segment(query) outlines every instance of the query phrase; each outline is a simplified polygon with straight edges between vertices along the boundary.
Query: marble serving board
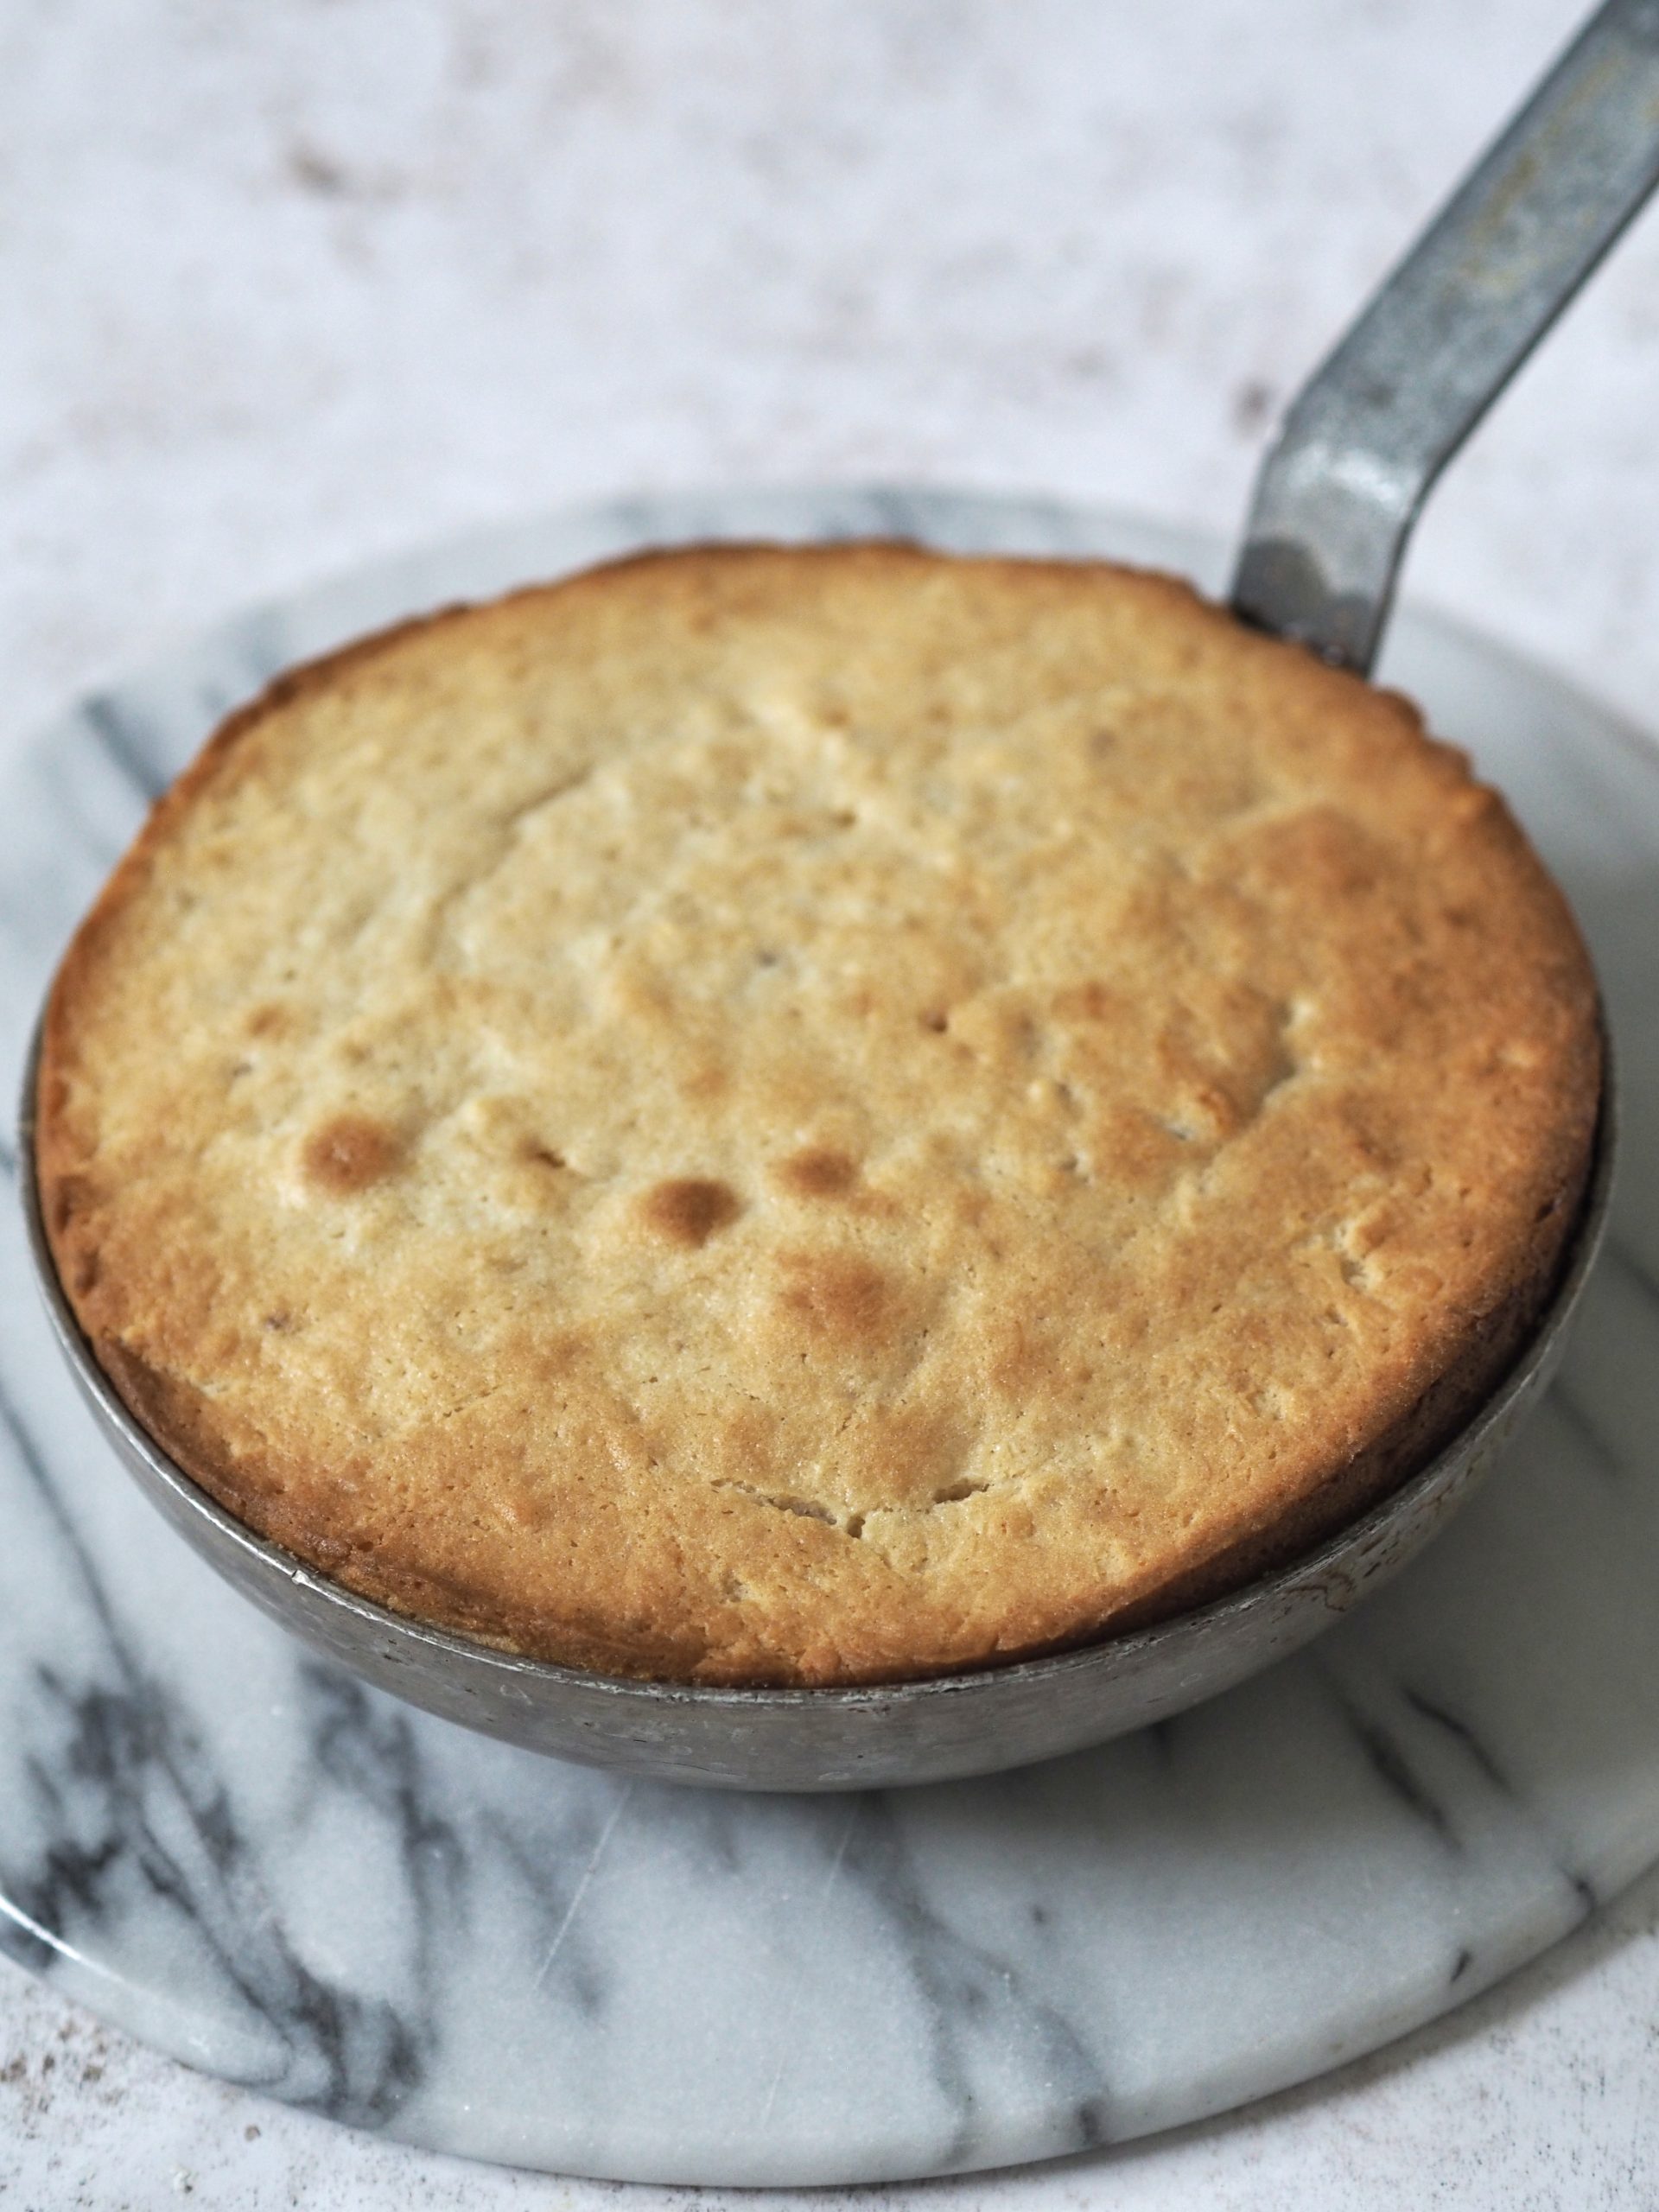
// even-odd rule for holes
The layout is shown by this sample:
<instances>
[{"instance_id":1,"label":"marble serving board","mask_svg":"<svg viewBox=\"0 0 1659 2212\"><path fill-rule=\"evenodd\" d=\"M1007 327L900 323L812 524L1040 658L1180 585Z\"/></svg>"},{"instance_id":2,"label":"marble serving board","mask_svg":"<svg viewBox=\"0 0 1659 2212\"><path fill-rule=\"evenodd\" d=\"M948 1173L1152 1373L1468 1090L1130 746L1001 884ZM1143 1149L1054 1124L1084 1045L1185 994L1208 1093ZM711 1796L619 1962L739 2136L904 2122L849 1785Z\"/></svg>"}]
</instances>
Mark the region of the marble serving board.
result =
<instances>
[{"instance_id":1,"label":"marble serving board","mask_svg":"<svg viewBox=\"0 0 1659 2212\"><path fill-rule=\"evenodd\" d=\"M372 1693L305 1654L222 1586L144 1504L94 1433L52 1350L11 1205L0 1240L0 1944L69 1996L188 2063L364 2127L465 2154L574 2173L730 2184L896 2178L1035 2159L1169 2126L1309 2077L1454 2005L1561 1936L1659 1853L1659 752L1559 682L1451 626L1403 612L1386 668L1503 784L1573 895L1601 965L1622 1066L1625 1162L1610 1240L1560 1382L1458 1523L1400 1581L1301 1655L1210 1705L1097 1751L988 1781L843 1798L747 1798L632 1783L496 1745ZM0 1070L12 1081L60 944L158 791L221 715L283 664L380 622L648 543L697 537L901 534L963 547L1118 553L1219 578L1221 549L1166 530L1036 503L871 490L639 501L490 534L232 621L65 719L0 779Z\"/></svg>"}]
</instances>

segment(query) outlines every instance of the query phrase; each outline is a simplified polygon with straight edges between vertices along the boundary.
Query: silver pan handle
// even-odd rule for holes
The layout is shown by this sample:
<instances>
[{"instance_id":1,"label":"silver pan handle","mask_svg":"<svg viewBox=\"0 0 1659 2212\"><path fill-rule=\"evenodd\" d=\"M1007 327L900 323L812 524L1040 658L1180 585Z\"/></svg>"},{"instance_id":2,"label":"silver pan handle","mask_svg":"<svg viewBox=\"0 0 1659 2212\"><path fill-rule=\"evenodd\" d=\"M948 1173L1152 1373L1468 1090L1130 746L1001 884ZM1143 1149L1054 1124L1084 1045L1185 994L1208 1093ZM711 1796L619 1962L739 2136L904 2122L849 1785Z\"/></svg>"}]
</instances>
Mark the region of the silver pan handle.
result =
<instances>
[{"instance_id":1,"label":"silver pan handle","mask_svg":"<svg viewBox=\"0 0 1659 2212\"><path fill-rule=\"evenodd\" d=\"M1659 181L1659 0L1606 0L1295 399L1257 480L1232 594L1235 611L1252 624L1302 641L1332 661L1367 674L1376 657L1409 530L1440 472Z\"/></svg>"}]
</instances>

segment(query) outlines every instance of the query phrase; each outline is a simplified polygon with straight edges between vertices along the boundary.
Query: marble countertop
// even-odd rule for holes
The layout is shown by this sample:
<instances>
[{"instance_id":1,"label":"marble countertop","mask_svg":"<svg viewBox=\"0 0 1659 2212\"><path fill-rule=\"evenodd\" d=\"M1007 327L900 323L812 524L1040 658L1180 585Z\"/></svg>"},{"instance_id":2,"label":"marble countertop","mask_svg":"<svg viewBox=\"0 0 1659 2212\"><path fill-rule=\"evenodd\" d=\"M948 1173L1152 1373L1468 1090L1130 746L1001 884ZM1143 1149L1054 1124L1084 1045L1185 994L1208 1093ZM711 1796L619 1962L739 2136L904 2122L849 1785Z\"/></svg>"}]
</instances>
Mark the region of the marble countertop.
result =
<instances>
[{"instance_id":1,"label":"marble countertop","mask_svg":"<svg viewBox=\"0 0 1659 2212\"><path fill-rule=\"evenodd\" d=\"M0 233L0 643L9 672L0 745L13 747L64 700L239 604L496 518L636 486L890 476L1041 489L1224 526L1236 514L1273 410L1573 21L1554 0L1471 0L1463 7L1192 0L1178 15L1035 0L1018 10L958 0L640 0L623 11L557 0L532 13L490 0L301 0L255 19L177 0L90 0L76 11L0 10L6 226ZM882 2193L918 2205L1279 2205L1643 2203L1659 2192L1653 2058L1659 1880L1650 1878L1540 1963L1438 2026L1343 2073L1234 2117L1063 2164ZM1659 664L1659 450L1650 404L1659 348L1659 216L1630 239L1438 494L1411 561L1411 588L1521 642L1650 722ZM210 2081L139 2049L0 1964L0 2192L22 2206L168 2203L193 2193L221 2207L588 2204L647 2192L484 2170L367 2139Z\"/></svg>"}]
</instances>

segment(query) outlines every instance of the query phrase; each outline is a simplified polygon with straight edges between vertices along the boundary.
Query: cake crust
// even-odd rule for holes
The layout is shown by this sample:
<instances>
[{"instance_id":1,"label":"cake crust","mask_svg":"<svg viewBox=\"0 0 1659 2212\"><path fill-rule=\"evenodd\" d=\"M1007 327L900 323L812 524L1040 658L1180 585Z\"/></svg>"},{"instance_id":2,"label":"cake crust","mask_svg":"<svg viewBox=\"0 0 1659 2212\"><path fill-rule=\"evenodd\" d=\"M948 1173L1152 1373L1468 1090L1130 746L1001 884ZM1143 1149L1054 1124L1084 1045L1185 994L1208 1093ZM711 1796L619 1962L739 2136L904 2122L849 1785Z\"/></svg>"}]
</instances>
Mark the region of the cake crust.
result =
<instances>
[{"instance_id":1,"label":"cake crust","mask_svg":"<svg viewBox=\"0 0 1659 2212\"><path fill-rule=\"evenodd\" d=\"M1586 1178L1602 1079L1594 976L1567 906L1503 805L1401 700L1241 626L1178 581L1100 564L969 559L870 545L696 549L638 559L397 629L289 675L228 721L157 807L72 944L48 1003L38 1084L36 1162L54 1260L92 1351L134 1413L193 1478L251 1526L365 1596L514 1649L600 1671L715 1683L893 1681L1056 1649L1198 1600L1303 1548L1418 1465L1502 1374L1548 1294Z\"/></svg>"}]
</instances>

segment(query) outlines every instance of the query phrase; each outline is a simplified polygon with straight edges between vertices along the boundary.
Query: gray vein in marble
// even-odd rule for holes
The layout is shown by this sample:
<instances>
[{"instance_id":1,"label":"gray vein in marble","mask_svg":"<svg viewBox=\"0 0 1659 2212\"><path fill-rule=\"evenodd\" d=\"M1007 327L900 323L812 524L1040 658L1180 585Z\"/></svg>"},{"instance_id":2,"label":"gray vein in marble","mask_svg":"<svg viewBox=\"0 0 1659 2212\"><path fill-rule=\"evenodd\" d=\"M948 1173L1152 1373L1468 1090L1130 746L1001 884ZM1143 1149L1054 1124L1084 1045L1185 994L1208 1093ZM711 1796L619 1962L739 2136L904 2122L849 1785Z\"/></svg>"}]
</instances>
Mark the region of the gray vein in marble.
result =
<instances>
[{"instance_id":1,"label":"gray vein in marble","mask_svg":"<svg viewBox=\"0 0 1659 2212\"><path fill-rule=\"evenodd\" d=\"M0 1943L38 1972L55 1963L54 1948L31 1929L51 1929L54 1944L73 1954L97 1935L118 1878L136 1870L150 1897L207 1941L223 1978L279 2037L284 2061L258 2082L276 2094L360 2125L383 2124L421 2075L420 2037L389 2008L367 2004L321 1981L299 1964L268 1910L226 1789L169 1693L138 1663L38 1448L13 1405L0 1394L0 1430L48 1505L77 1571L115 1681L74 1681L44 1662L35 1668L37 1698L54 1759L30 1752L23 1768L52 1840L32 1872L10 1872L0 1883L28 1925L0 1923ZM315 1736L318 1761L327 1770L334 1732L326 1728ZM329 1682L330 1701L361 1700L354 1684Z\"/></svg>"},{"instance_id":2,"label":"gray vein in marble","mask_svg":"<svg viewBox=\"0 0 1659 2212\"><path fill-rule=\"evenodd\" d=\"M1546 1401L1549 1410L1572 1430L1590 1464L1603 1479L1617 1484L1624 1474L1617 1454L1598 1430L1592 1415L1580 1402L1567 1380L1557 1377Z\"/></svg>"},{"instance_id":3,"label":"gray vein in marble","mask_svg":"<svg viewBox=\"0 0 1659 2212\"><path fill-rule=\"evenodd\" d=\"M1400 1691L1406 1705L1423 1719L1450 1738L1488 1784L1523 1818L1535 1821L1522 1796L1471 1727L1448 1711L1443 1703L1404 1683ZM1583 1914L1587 1916L1599 1903L1590 1878L1555 1859L1561 1880L1570 1888Z\"/></svg>"},{"instance_id":4,"label":"gray vein in marble","mask_svg":"<svg viewBox=\"0 0 1659 2212\"><path fill-rule=\"evenodd\" d=\"M986 2145L976 2063L986 2043L1027 2057L1052 2095L1071 2107L1068 2135L1053 2143L1054 2151L1085 2149L1109 2139L1109 2091L1099 2056L1077 2019L1040 1994L1026 1979L1027 1962L976 1942L949 1922L932 1902L907 1840L902 1811L893 1796L880 1793L861 1800L843 1852L848 1873L869 1887L918 1993L931 2047L930 2071L951 2114L951 2129L935 2153L936 2170L947 2172L979 2161Z\"/></svg>"},{"instance_id":5,"label":"gray vein in marble","mask_svg":"<svg viewBox=\"0 0 1659 2212\"><path fill-rule=\"evenodd\" d=\"M1357 1702L1332 1684L1332 1694L1344 1723L1364 1755L1376 1779L1412 1818L1426 1826L1438 1845L1453 1857L1462 1857L1465 1848L1453 1825L1450 1813L1414 1766L1400 1741L1378 1719L1364 1712Z\"/></svg>"},{"instance_id":6,"label":"gray vein in marble","mask_svg":"<svg viewBox=\"0 0 1659 2212\"><path fill-rule=\"evenodd\" d=\"M1659 1312L1659 1275L1637 1254L1629 1239L1610 1231L1604 1249L1608 1258L1617 1264L1651 1306Z\"/></svg>"},{"instance_id":7,"label":"gray vein in marble","mask_svg":"<svg viewBox=\"0 0 1659 2212\"><path fill-rule=\"evenodd\" d=\"M158 798L175 772L160 764L154 731L140 718L129 697L122 692L108 692L90 696L81 704L80 715L107 756L147 804Z\"/></svg>"}]
</instances>

